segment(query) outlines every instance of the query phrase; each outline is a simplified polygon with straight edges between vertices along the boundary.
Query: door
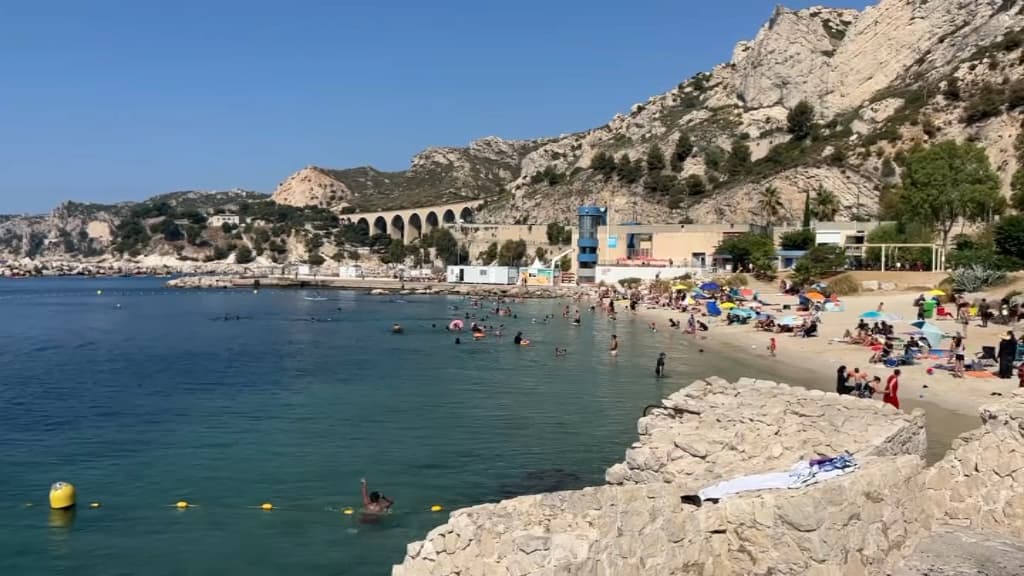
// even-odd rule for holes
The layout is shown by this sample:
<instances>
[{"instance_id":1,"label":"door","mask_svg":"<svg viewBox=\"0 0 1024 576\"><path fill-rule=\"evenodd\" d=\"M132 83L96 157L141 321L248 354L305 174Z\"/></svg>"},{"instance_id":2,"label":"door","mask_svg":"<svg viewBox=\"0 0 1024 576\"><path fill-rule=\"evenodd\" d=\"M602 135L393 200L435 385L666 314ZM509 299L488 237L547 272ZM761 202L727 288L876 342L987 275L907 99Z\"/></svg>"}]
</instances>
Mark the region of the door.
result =
<instances>
[{"instance_id":1,"label":"door","mask_svg":"<svg viewBox=\"0 0 1024 576\"><path fill-rule=\"evenodd\" d=\"M462 283L463 282L465 281L465 271L463 268L459 268L458 273L458 282Z\"/></svg>"}]
</instances>

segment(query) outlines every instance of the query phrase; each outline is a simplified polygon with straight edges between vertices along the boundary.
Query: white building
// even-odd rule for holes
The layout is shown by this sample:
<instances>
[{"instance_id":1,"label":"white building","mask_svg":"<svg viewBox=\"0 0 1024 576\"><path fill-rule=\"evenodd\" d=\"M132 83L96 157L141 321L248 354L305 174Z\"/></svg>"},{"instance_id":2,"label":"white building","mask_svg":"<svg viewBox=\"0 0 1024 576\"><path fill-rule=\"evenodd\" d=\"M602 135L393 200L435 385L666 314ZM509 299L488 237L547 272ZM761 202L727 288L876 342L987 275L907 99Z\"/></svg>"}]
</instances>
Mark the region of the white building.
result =
<instances>
[{"instance_id":1,"label":"white building","mask_svg":"<svg viewBox=\"0 0 1024 576\"><path fill-rule=\"evenodd\" d=\"M506 285L516 285L519 279L519 267L490 266L452 265L447 267L446 274L446 280L450 283L481 284Z\"/></svg>"},{"instance_id":2,"label":"white building","mask_svg":"<svg viewBox=\"0 0 1024 576\"><path fill-rule=\"evenodd\" d=\"M236 214L224 213L226 214L214 214L208 218L208 224L211 226L220 226L226 223L237 226L241 223L241 218Z\"/></svg>"}]
</instances>

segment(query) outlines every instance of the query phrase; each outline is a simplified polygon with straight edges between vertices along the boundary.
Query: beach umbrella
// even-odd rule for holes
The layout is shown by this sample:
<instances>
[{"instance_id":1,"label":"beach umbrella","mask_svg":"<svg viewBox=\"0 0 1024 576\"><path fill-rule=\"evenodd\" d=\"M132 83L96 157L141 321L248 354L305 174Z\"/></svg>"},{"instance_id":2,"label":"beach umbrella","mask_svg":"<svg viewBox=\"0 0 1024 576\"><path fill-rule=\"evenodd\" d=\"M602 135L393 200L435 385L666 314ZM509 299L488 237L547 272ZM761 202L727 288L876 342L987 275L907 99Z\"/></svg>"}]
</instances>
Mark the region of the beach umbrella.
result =
<instances>
[{"instance_id":1,"label":"beach umbrella","mask_svg":"<svg viewBox=\"0 0 1024 576\"><path fill-rule=\"evenodd\" d=\"M720 285L714 282L705 282L698 287L705 292L711 292L720 290Z\"/></svg>"},{"instance_id":2,"label":"beach umbrella","mask_svg":"<svg viewBox=\"0 0 1024 576\"><path fill-rule=\"evenodd\" d=\"M927 292L928 296L944 296L947 294L943 291L938 289L934 289Z\"/></svg>"},{"instance_id":3,"label":"beach umbrella","mask_svg":"<svg viewBox=\"0 0 1024 576\"><path fill-rule=\"evenodd\" d=\"M672 286L672 290L675 291L683 291L688 289L689 287L688 285L679 283L681 284L676 284Z\"/></svg>"},{"instance_id":4,"label":"beach umbrella","mask_svg":"<svg viewBox=\"0 0 1024 576\"><path fill-rule=\"evenodd\" d=\"M931 348L937 348L941 346L941 341L945 336L942 330L936 326L925 321L916 321L911 323L911 325L919 330L924 338L928 341Z\"/></svg>"},{"instance_id":5,"label":"beach umbrella","mask_svg":"<svg viewBox=\"0 0 1024 576\"><path fill-rule=\"evenodd\" d=\"M810 300L817 301L821 301L825 300L824 295L818 292L813 291L805 294L805 297Z\"/></svg>"},{"instance_id":6,"label":"beach umbrella","mask_svg":"<svg viewBox=\"0 0 1024 576\"><path fill-rule=\"evenodd\" d=\"M880 320L884 319L885 313L872 310L873 311L868 311L861 314L860 317L861 319L874 320Z\"/></svg>"},{"instance_id":7,"label":"beach umbrella","mask_svg":"<svg viewBox=\"0 0 1024 576\"><path fill-rule=\"evenodd\" d=\"M727 310L732 309L737 307L736 303L730 302L726 302L722 304L721 303L720 308Z\"/></svg>"},{"instance_id":8,"label":"beach umbrella","mask_svg":"<svg viewBox=\"0 0 1024 576\"><path fill-rule=\"evenodd\" d=\"M802 323L802 319L794 315L787 315L778 320L777 324L784 326L795 326Z\"/></svg>"}]
</instances>

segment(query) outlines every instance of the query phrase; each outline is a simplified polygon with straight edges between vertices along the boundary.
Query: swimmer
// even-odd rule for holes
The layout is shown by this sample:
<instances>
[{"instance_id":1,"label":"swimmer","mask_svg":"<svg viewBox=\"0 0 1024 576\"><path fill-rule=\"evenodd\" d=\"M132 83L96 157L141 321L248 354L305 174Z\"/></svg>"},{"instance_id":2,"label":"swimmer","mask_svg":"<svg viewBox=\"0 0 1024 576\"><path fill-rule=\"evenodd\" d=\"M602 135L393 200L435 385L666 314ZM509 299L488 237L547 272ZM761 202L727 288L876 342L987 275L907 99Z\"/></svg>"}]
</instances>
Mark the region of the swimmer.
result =
<instances>
[{"instance_id":1,"label":"swimmer","mask_svg":"<svg viewBox=\"0 0 1024 576\"><path fill-rule=\"evenodd\" d=\"M666 355L663 351L657 356L656 364L655 373L657 377L663 377L665 369Z\"/></svg>"},{"instance_id":2,"label":"swimmer","mask_svg":"<svg viewBox=\"0 0 1024 576\"><path fill-rule=\"evenodd\" d=\"M403 329L401 325L397 323L394 323L391 329L392 333L399 334L403 333Z\"/></svg>"},{"instance_id":3,"label":"swimmer","mask_svg":"<svg viewBox=\"0 0 1024 576\"><path fill-rule=\"evenodd\" d=\"M655 322L651 322L649 326L650 330L653 332L657 332L656 324Z\"/></svg>"},{"instance_id":4,"label":"swimmer","mask_svg":"<svg viewBox=\"0 0 1024 576\"><path fill-rule=\"evenodd\" d=\"M519 345L523 342L523 338L521 330L519 333L518 331L514 338L514 343L515 345Z\"/></svg>"},{"instance_id":5,"label":"swimmer","mask_svg":"<svg viewBox=\"0 0 1024 576\"><path fill-rule=\"evenodd\" d=\"M567 349L555 347L555 357L559 357L567 355Z\"/></svg>"},{"instance_id":6,"label":"swimmer","mask_svg":"<svg viewBox=\"0 0 1024 576\"><path fill-rule=\"evenodd\" d=\"M461 341L459 337L456 337L454 344L458 345L461 344Z\"/></svg>"},{"instance_id":7,"label":"swimmer","mask_svg":"<svg viewBox=\"0 0 1024 576\"><path fill-rule=\"evenodd\" d=\"M364 477L361 481L361 492L363 503L363 513L369 515L378 515L388 513L393 504L393 501L380 493L376 491L368 493L367 488L367 482Z\"/></svg>"},{"instance_id":8,"label":"swimmer","mask_svg":"<svg viewBox=\"0 0 1024 576\"><path fill-rule=\"evenodd\" d=\"M617 356L619 345L616 334L612 334L611 339L609 350L609 354L612 356Z\"/></svg>"}]
</instances>

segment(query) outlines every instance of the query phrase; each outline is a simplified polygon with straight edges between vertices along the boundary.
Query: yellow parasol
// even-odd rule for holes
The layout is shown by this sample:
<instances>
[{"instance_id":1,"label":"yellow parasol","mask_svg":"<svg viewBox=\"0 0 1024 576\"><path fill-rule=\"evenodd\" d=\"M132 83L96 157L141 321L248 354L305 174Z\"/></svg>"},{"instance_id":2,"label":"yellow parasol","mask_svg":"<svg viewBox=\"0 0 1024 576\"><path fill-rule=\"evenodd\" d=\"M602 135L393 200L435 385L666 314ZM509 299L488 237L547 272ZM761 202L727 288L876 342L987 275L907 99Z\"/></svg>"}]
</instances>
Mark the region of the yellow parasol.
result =
<instances>
[{"instance_id":1,"label":"yellow parasol","mask_svg":"<svg viewBox=\"0 0 1024 576\"><path fill-rule=\"evenodd\" d=\"M720 305L720 308L723 309L727 310L732 309L737 307L736 303L731 302L727 302Z\"/></svg>"},{"instance_id":2,"label":"yellow parasol","mask_svg":"<svg viewBox=\"0 0 1024 576\"><path fill-rule=\"evenodd\" d=\"M928 296L945 296L946 294L945 292L939 289L934 289L927 292Z\"/></svg>"}]
</instances>

